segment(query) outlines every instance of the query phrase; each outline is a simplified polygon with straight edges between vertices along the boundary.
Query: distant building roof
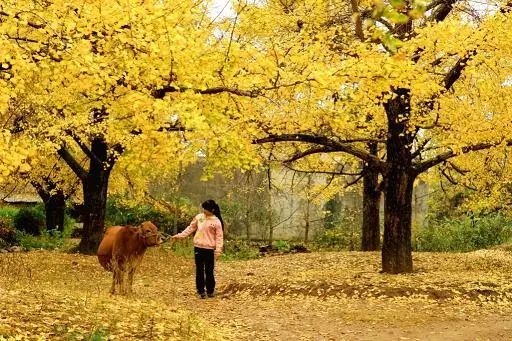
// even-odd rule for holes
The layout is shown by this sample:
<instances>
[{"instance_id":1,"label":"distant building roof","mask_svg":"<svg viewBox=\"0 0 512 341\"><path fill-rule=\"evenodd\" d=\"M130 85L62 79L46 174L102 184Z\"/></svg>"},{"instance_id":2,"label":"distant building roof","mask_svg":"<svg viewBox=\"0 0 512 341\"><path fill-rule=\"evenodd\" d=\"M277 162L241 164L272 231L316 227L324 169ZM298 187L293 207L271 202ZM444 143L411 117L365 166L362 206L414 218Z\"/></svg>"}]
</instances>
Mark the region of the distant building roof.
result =
<instances>
[{"instance_id":1,"label":"distant building roof","mask_svg":"<svg viewBox=\"0 0 512 341\"><path fill-rule=\"evenodd\" d=\"M30 193L26 193L12 194L5 197L4 198L5 194L0 193L0 198L2 198L4 203L17 204L24 204L37 203L41 203L42 199L37 195Z\"/></svg>"}]
</instances>

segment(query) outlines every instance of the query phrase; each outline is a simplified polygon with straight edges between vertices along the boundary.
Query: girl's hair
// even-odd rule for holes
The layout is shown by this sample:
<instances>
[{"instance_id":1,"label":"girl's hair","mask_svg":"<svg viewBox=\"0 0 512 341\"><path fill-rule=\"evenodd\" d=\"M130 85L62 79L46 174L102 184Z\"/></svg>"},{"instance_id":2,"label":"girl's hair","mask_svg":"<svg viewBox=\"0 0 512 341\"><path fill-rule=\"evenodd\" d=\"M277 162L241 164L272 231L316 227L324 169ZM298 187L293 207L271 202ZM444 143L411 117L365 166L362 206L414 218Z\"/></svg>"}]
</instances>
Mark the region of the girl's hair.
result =
<instances>
[{"instance_id":1,"label":"girl's hair","mask_svg":"<svg viewBox=\"0 0 512 341\"><path fill-rule=\"evenodd\" d=\"M206 210L207 210L213 214L219 219L221 223L222 229L224 228L224 223L221 214L219 205L214 201L214 200L210 199L203 202L201 206Z\"/></svg>"}]
</instances>

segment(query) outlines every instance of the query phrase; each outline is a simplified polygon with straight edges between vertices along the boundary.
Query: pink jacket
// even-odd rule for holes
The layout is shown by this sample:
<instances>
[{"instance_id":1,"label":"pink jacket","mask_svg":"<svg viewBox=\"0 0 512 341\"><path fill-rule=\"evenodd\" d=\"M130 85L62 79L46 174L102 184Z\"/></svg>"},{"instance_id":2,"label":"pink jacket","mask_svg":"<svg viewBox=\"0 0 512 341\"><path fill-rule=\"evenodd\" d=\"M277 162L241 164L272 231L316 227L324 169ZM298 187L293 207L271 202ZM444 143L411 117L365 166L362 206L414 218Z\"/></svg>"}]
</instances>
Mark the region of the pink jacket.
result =
<instances>
[{"instance_id":1,"label":"pink jacket","mask_svg":"<svg viewBox=\"0 0 512 341\"><path fill-rule=\"evenodd\" d=\"M185 230L175 236L181 239L187 237L197 230L193 240L195 248L196 247L215 250L215 255L221 255L223 244L223 229L220 221L216 216L207 217L202 213L194 217L194 218L190 224Z\"/></svg>"}]
</instances>

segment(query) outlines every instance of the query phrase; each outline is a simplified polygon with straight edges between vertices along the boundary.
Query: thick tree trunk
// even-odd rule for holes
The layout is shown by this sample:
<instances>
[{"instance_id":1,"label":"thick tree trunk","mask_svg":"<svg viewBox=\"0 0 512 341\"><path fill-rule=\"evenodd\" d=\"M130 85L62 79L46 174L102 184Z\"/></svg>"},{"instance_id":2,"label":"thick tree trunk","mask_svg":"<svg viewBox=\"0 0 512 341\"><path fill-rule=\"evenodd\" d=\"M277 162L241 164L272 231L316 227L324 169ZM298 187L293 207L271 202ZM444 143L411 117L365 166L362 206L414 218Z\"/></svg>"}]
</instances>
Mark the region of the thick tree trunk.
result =
<instances>
[{"instance_id":1,"label":"thick tree trunk","mask_svg":"<svg viewBox=\"0 0 512 341\"><path fill-rule=\"evenodd\" d=\"M65 196L63 190L54 182L46 178L39 181L31 181L31 183L38 193L42 200L45 206L45 221L47 230L58 230L62 232L64 227L65 205Z\"/></svg>"},{"instance_id":2,"label":"thick tree trunk","mask_svg":"<svg viewBox=\"0 0 512 341\"><path fill-rule=\"evenodd\" d=\"M390 174L388 174L388 182L395 184L388 187L385 193L385 221L384 240L382 252L382 263L383 271L387 273L394 273L413 272L411 237L412 196L413 190L414 176L407 173L407 171L390 169Z\"/></svg>"},{"instance_id":3,"label":"thick tree trunk","mask_svg":"<svg viewBox=\"0 0 512 341\"><path fill-rule=\"evenodd\" d=\"M380 206L381 192L378 188L379 174L378 170L365 165L363 169L364 174L363 181L363 206L362 229L361 251L376 251L380 249ZM373 144L368 147L370 147L370 151L373 155L377 154L377 144Z\"/></svg>"},{"instance_id":4,"label":"thick tree trunk","mask_svg":"<svg viewBox=\"0 0 512 341\"><path fill-rule=\"evenodd\" d=\"M385 176L386 185L385 194L385 208L384 239L382 253L382 271L388 273L401 273L413 271L411 236L412 199L413 186L416 175L413 170L411 149L413 138L406 124L410 111L410 90L401 88L394 90L395 97L385 104L386 113L388 118L387 161L388 166Z\"/></svg>"},{"instance_id":5,"label":"thick tree trunk","mask_svg":"<svg viewBox=\"0 0 512 341\"><path fill-rule=\"evenodd\" d=\"M362 229L362 240L361 251L376 251L380 249L380 204L381 192L377 190L378 182L378 174L371 170L370 173L365 175L363 181L364 185L363 194L363 206Z\"/></svg>"},{"instance_id":6,"label":"thick tree trunk","mask_svg":"<svg viewBox=\"0 0 512 341\"><path fill-rule=\"evenodd\" d=\"M94 139L92 142L91 151L96 157L91 159L88 174L83 184L84 200L84 209L83 213L84 223L83 227L82 238L78 247L78 251L85 254L95 254L104 232L104 226L107 200L108 182L110 174L110 168L108 168L106 163L108 147L105 141L101 139Z\"/></svg>"},{"instance_id":7,"label":"thick tree trunk","mask_svg":"<svg viewBox=\"0 0 512 341\"><path fill-rule=\"evenodd\" d=\"M56 193L49 194L47 200L44 200L46 221L46 230L57 230L63 232L64 227L65 209L65 196L62 190L57 190Z\"/></svg>"}]
</instances>

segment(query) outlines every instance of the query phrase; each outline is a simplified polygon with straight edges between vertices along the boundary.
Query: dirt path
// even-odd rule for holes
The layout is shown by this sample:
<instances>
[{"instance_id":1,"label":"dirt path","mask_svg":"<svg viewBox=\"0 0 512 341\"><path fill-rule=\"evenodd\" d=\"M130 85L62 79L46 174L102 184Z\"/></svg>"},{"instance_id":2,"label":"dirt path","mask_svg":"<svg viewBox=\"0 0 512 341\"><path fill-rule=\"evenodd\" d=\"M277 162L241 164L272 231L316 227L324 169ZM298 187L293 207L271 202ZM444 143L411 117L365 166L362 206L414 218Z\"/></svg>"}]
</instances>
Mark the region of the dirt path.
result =
<instances>
[{"instance_id":1,"label":"dirt path","mask_svg":"<svg viewBox=\"0 0 512 341\"><path fill-rule=\"evenodd\" d=\"M194 270L192 264L174 284L183 295L175 303L198 314L203 319L217 325L233 330L232 340L440 340L512 340L512 317L509 313L512 308L511 303L486 301L485 294L492 298L503 288L494 277L486 274L487 283L473 273L473 282L468 280L463 272L451 274L453 281L446 273L446 266L441 281L428 269L416 275L400 277L384 277L373 271L351 273L342 281L344 285L336 284L336 276L329 277L330 264L318 265L316 269L306 262L309 256L291 257L261 260L250 262L233 262L222 264L218 270L219 286L219 295L214 299L201 300L193 294L193 275L185 272ZM295 279L285 275L276 278L272 270L281 262L287 262L288 267L297 266ZM389 298L362 297L364 289L395 296ZM409 294L415 292L424 294L419 297ZM308 272L308 276L300 273L299 269ZM458 295L465 295L461 301ZM481 297L477 297L476 293L482 293Z\"/></svg>"},{"instance_id":2,"label":"dirt path","mask_svg":"<svg viewBox=\"0 0 512 341\"><path fill-rule=\"evenodd\" d=\"M235 337L236 339L257 340L424 340L434 341L455 340L512 340L512 317L500 315L489 315L478 318L473 317L457 318L449 317L443 318L443 307L439 307L437 311L431 311L429 315L411 313L402 307L388 310L381 315L379 305L373 305L366 302L352 302L349 307L337 306L330 306L323 310L313 306L313 301L305 306L303 301L295 300L250 301L237 298L219 298L204 302L190 296L188 308L195 311L204 319L223 326L237 329L239 333ZM395 316L389 316L391 310L395 310ZM369 310L373 310L373 315Z\"/></svg>"}]
</instances>

